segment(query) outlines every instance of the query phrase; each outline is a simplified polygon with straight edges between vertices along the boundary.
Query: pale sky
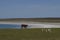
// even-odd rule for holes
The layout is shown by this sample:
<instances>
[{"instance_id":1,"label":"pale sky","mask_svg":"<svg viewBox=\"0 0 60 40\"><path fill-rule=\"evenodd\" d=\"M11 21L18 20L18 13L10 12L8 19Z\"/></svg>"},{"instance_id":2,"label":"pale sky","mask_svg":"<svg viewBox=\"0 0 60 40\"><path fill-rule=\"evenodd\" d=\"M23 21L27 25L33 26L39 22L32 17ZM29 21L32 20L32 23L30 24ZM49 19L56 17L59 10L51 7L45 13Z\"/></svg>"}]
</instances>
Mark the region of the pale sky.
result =
<instances>
[{"instance_id":1,"label":"pale sky","mask_svg":"<svg viewBox=\"0 0 60 40\"><path fill-rule=\"evenodd\" d=\"M0 0L0 18L27 18L40 17L60 17L60 0Z\"/></svg>"}]
</instances>

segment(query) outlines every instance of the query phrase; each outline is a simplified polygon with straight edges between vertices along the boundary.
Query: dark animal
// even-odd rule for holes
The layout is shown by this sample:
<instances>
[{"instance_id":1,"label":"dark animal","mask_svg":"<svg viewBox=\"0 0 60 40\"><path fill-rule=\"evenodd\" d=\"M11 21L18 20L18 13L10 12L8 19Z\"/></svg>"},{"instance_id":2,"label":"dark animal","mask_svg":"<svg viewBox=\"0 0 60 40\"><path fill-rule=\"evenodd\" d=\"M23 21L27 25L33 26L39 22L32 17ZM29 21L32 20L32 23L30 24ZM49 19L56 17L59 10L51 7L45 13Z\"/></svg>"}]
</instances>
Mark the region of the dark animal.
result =
<instances>
[{"instance_id":1,"label":"dark animal","mask_svg":"<svg viewBox=\"0 0 60 40\"><path fill-rule=\"evenodd\" d=\"M21 28L24 29L26 29L28 25L26 24L21 24Z\"/></svg>"}]
</instances>

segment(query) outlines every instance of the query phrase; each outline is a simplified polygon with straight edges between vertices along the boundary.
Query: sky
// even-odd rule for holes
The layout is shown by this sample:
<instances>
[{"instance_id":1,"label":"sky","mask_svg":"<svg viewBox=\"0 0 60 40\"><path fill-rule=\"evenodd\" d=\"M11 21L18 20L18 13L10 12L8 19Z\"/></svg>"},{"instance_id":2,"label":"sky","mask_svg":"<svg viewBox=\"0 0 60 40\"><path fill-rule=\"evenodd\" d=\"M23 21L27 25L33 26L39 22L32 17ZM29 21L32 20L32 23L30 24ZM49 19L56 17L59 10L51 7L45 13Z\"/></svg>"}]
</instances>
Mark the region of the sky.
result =
<instances>
[{"instance_id":1,"label":"sky","mask_svg":"<svg viewBox=\"0 0 60 40\"><path fill-rule=\"evenodd\" d=\"M45 17L60 17L60 0L0 0L0 18L31 18L40 17L38 18Z\"/></svg>"}]
</instances>

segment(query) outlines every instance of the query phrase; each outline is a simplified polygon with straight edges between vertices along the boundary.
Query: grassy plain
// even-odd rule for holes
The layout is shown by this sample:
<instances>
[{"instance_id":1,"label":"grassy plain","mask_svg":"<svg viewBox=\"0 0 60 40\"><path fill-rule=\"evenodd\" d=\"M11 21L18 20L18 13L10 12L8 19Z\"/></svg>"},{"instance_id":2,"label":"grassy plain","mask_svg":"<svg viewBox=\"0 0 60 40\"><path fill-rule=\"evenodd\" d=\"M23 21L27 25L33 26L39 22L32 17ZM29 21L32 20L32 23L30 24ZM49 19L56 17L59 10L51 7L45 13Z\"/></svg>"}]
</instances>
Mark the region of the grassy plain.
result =
<instances>
[{"instance_id":1,"label":"grassy plain","mask_svg":"<svg viewBox=\"0 0 60 40\"><path fill-rule=\"evenodd\" d=\"M0 23L2 20L2 22L6 21L4 22L19 22L23 21L30 22L28 21L35 22L51 22L56 23L60 23L60 18L51 18L47 17L49 18L12 18L0 19Z\"/></svg>"},{"instance_id":2,"label":"grassy plain","mask_svg":"<svg viewBox=\"0 0 60 40\"><path fill-rule=\"evenodd\" d=\"M53 29L52 27L52 32L41 32L41 29L39 28L37 29L0 29L0 40L60 40L60 29L58 28Z\"/></svg>"}]
</instances>

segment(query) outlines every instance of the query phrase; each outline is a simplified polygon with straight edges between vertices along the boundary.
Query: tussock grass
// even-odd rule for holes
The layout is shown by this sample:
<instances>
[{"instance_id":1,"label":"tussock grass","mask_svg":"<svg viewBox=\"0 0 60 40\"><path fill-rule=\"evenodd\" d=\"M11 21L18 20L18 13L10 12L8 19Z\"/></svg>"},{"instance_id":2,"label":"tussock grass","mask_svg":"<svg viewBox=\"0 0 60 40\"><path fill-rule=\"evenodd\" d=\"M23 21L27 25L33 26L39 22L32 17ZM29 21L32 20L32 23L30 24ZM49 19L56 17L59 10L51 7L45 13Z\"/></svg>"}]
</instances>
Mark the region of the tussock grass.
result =
<instances>
[{"instance_id":1,"label":"tussock grass","mask_svg":"<svg viewBox=\"0 0 60 40\"><path fill-rule=\"evenodd\" d=\"M52 32L41 32L41 29L39 28L37 29L0 29L0 40L60 40L60 29L58 28L53 29L52 27Z\"/></svg>"}]
</instances>

